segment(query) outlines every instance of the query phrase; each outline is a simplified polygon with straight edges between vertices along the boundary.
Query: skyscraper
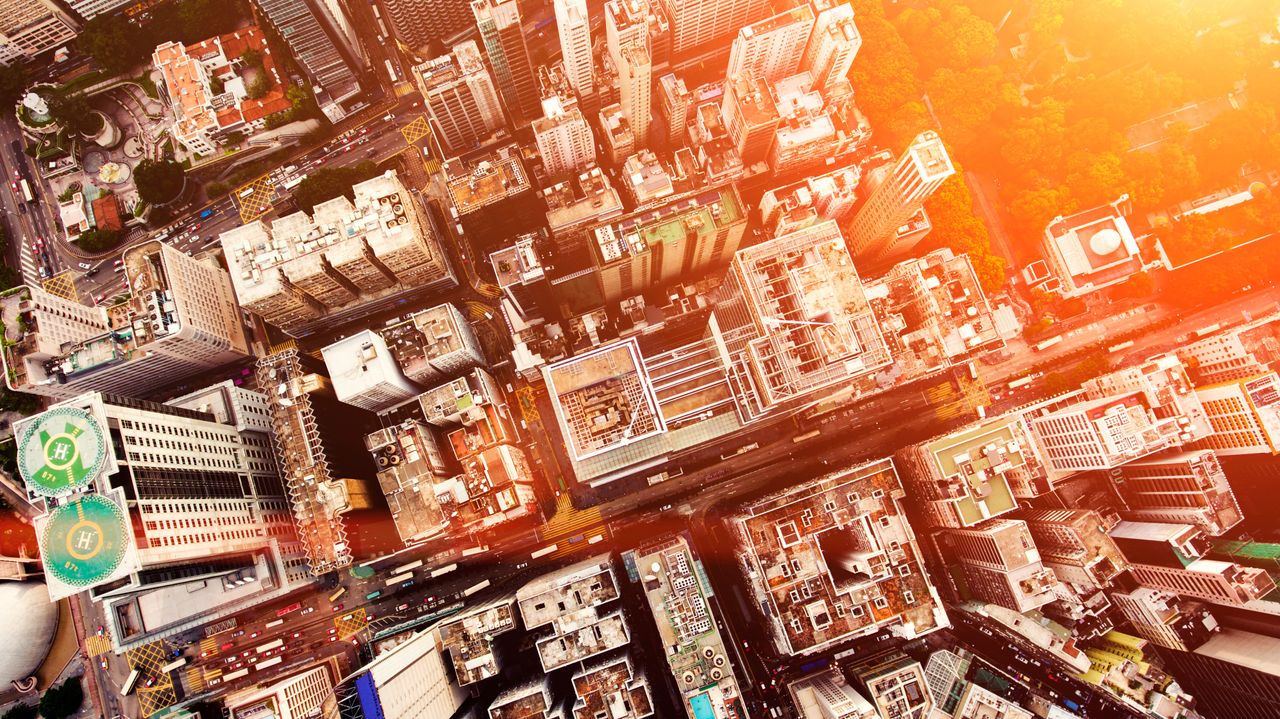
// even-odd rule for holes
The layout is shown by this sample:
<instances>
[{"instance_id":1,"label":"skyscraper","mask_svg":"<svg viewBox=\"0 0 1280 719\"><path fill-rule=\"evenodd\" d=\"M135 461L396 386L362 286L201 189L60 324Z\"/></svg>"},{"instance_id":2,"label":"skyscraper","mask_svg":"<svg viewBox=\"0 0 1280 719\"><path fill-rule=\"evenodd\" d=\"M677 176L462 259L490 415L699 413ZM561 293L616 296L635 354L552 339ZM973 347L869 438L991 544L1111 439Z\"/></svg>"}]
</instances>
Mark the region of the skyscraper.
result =
<instances>
[{"instance_id":1,"label":"skyscraper","mask_svg":"<svg viewBox=\"0 0 1280 719\"><path fill-rule=\"evenodd\" d=\"M1242 521L1243 514L1213 449L1164 453L1122 465L1113 475L1113 483L1128 508L1120 513L1125 519L1195 525L1208 536L1219 536Z\"/></svg>"},{"instance_id":2,"label":"skyscraper","mask_svg":"<svg viewBox=\"0 0 1280 719\"><path fill-rule=\"evenodd\" d=\"M1056 575L1041 563L1040 556L1025 521L996 519L971 529L950 529L943 533L948 559L958 559L965 575L965 583L974 598L1020 612L1024 612L1041 607L1055 599Z\"/></svg>"},{"instance_id":3,"label":"skyscraper","mask_svg":"<svg viewBox=\"0 0 1280 719\"><path fill-rule=\"evenodd\" d=\"M414 77L445 152L457 155L472 148L496 130L504 125L505 121L493 80L485 66L476 43L470 40L453 46L452 52L420 64L412 68Z\"/></svg>"},{"instance_id":4,"label":"skyscraper","mask_svg":"<svg viewBox=\"0 0 1280 719\"><path fill-rule=\"evenodd\" d=\"M1131 576L1141 585L1226 606L1241 607L1275 590L1275 582L1265 570L1224 561L1203 558L1208 548L1208 542L1195 526L1147 522L1122 521L1111 528L1109 534L1128 560Z\"/></svg>"},{"instance_id":5,"label":"skyscraper","mask_svg":"<svg viewBox=\"0 0 1280 719\"><path fill-rule=\"evenodd\" d=\"M730 78L735 77L747 71L771 84L795 74L799 71L814 22L813 8L806 4L801 4L753 24L743 27L739 30L731 48L726 76Z\"/></svg>"},{"instance_id":6,"label":"skyscraper","mask_svg":"<svg viewBox=\"0 0 1280 719\"><path fill-rule=\"evenodd\" d=\"M421 2L417 0L381 0L381 5L386 11L394 34L402 43L415 50L426 48L433 41L448 41L473 28L475 22L468 0L442 0L435 2Z\"/></svg>"},{"instance_id":7,"label":"skyscraper","mask_svg":"<svg viewBox=\"0 0 1280 719\"><path fill-rule=\"evenodd\" d=\"M554 0L553 4L565 72L569 83L580 99L594 94L593 63L588 8L585 0Z\"/></svg>"},{"instance_id":8,"label":"skyscraper","mask_svg":"<svg viewBox=\"0 0 1280 719\"><path fill-rule=\"evenodd\" d=\"M645 43L632 40L623 43L615 60L619 87L619 103L623 116L629 123L634 140L634 147L638 149L647 145L651 116L651 98L652 70L651 59Z\"/></svg>"},{"instance_id":9,"label":"skyscraper","mask_svg":"<svg viewBox=\"0 0 1280 719\"><path fill-rule=\"evenodd\" d=\"M313 0L254 0L262 15L285 42L312 86L319 107L331 122L337 122L346 116L362 93L356 68L363 67L352 44L354 40L347 31L349 24L340 6Z\"/></svg>"},{"instance_id":10,"label":"skyscraper","mask_svg":"<svg viewBox=\"0 0 1280 719\"><path fill-rule=\"evenodd\" d=\"M14 62L32 58L44 52L55 49L60 45L73 39L79 29L76 20L51 0L2 0L0 4L0 65L10 65Z\"/></svg>"},{"instance_id":11,"label":"skyscraper","mask_svg":"<svg viewBox=\"0 0 1280 719\"><path fill-rule=\"evenodd\" d=\"M1263 373L1225 380L1214 384L1197 383L1196 393L1204 408L1213 431L1209 436L1200 440L1196 445L1213 449L1219 456L1246 455L1250 454L1271 455L1280 454L1280 374L1268 371Z\"/></svg>"},{"instance_id":12,"label":"skyscraper","mask_svg":"<svg viewBox=\"0 0 1280 719\"><path fill-rule=\"evenodd\" d=\"M1105 587L1127 567L1125 557L1106 530L1106 519L1096 511L1083 509L1022 509L1013 516L1026 522L1045 565L1051 568L1062 582L1082 588L1096 589Z\"/></svg>"},{"instance_id":13,"label":"skyscraper","mask_svg":"<svg viewBox=\"0 0 1280 719\"><path fill-rule=\"evenodd\" d=\"M662 112L666 125L666 140L669 146L676 147L683 145L693 99L683 80L669 72L658 79L660 93Z\"/></svg>"},{"instance_id":14,"label":"skyscraper","mask_svg":"<svg viewBox=\"0 0 1280 719\"><path fill-rule=\"evenodd\" d=\"M672 27L672 54L679 55L727 39L741 28L767 16L769 5L768 0L661 0Z\"/></svg>"},{"instance_id":15,"label":"skyscraper","mask_svg":"<svg viewBox=\"0 0 1280 719\"><path fill-rule=\"evenodd\" d=\"M595 162L595 146L593 134L576 101L571 99L567 106L564 98L554 96L543 99L544 116L532 122L532 129L546 175L551 178L578 173Z\"/></svg>"},{"instance_id":16,"label":"skyscraper","mask_svg":"<svg viewBox=\"0 0 1280 719\"><path fill-rule=\"evenodd\" d=\"M37 287L24 288L0 300L4 319L14 327L24 327L14 346L3 354L10 388L50 397L67 398L92 390L140 396L195 373L248 357L251 351L228 273L212 263L196 260L162 242L150 241L126 250L122 264L132 294L124 306L110 312L100 307L88 307L51 294Z\"/></svg>"},{"instance_id":17,"label":"skyscraper","mask_svg":"<svg viewBox=\"0 0 1280 719\"><path fill-rule=\"evenodd\" d=\"M471 7L493 75L494 82L513 122L518 125L528 123L539 115L540 106L537 81L524 38L517 0L473 0Z\"/></svg>"},{"instance_id":18,"label":"skyscraper","mask_svg":"<svg viewBox=\"0 0 1280 719\"><path fill-rule=\"evenodd\" d=\"M936 133L928 131L917 136L903 155L878 185L874 187L848 227L849 248L855 257L873 259L901 253L912 249L896 242L896 231L920 209L927 198L955 171L942 141ZM873 185L872 178L866 178L865 184Z\"/></svg>"},{"instance_id":19,"label":"skyscraper","mask_svg":"<svg viewBox=\"0 0 1280 719\"><path fill-rule=\"evenodd\" d=\"M1111 602L1132 626L1138 635L1162 647L1184 651L1191 651L1207 641L1218 628L1217 622L1201 602L1182 598L1172 592L1148 587L1140 587L1131 591L1114 591L1110 593Z\"/></svg>"},{"instance_id":20,"label":"skyscraper","mask_svg":"<svg viewBox=\"0 0 1280 719\"><path fill-rule=\"evenodd\" d=\"M814 0L816 17L800 68L811 73L815 88L826 94L836 83L846 79L862 42L860 34L854 22L854 12L851 4L840 0Z\"/></svg>"}]
</instances>

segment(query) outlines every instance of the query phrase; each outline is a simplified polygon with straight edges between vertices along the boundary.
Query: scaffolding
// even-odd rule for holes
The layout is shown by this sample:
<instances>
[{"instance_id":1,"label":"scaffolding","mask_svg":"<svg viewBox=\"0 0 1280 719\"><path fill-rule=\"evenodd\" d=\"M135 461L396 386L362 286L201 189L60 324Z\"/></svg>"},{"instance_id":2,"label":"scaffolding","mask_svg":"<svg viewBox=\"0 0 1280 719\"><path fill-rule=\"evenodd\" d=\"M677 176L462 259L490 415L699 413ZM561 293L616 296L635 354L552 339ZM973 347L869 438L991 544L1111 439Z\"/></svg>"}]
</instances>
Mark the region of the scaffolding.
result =
<instances>
[{"instance_id":1,"label":"scaffolding","mask_svg":"<svg viewBox=\"0 0 1280 719\"><path fill-rule=\"evenodd\" d=\"M259 387L269 388L272 425L276 451L289 496L298 536L305 546L310 571L313 576L319 576L353 563L347 535L341 512L347 507L341 481L331 477L318 426L309 396L308 371L302 366L296 348L287 350L259 359L257 371Z\"/></svg>"}]
</instances>

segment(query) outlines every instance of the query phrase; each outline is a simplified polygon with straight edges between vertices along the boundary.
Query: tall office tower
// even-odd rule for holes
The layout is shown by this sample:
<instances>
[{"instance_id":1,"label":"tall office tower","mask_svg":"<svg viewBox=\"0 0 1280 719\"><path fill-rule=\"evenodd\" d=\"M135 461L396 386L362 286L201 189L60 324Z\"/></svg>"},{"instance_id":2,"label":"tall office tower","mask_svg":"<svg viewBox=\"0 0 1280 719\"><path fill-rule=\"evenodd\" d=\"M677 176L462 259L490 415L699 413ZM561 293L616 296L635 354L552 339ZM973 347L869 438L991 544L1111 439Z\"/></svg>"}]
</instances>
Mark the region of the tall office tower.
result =
<instances>
[{"instance_id":1,"label":"tall office tower","mask_svg":"<svg viewBox=\"0 0 1280 719\"><path fill-rule=\"evenodd\" d=\"M672 54L678 56L730 38L741 28L766 17L769 11L769 0L661 0L671 25L672 39Z\"/></svg>"},{"instance_id":2,"label":"tall office tower","mask_svg":"<svg viewBox=\"0 0 1280 719\"><path fill-rule=\"evenodd\" d=\"M621 48L627 42L638 42L650 50L650 22L651 6L648 0L607 0L604 5L604 20L607 52L616 67Z\"/></svg>"},{"instance_id":3,"label":"tall office tower","mask_svg":"<svg viewBox=\"0 0 1280 719\"><path fill-rule=\"evenodd\" d=\"M876 719L880 716L875 707L852 686L848 682L839 670L830 669L795 680L788 685L788 690L803 719Z\"/></svg>"},{"instance_id":4,"label":"tall office tower","mask_svg":"<svg viewBox=\"0 0 1280 719\"><path fill-rule=\"evenodd\" d=\"M1280 376L1275 372L1268 371L1259 374L1224 380L1216 384L1200 384L1195 388L1206 413L1213 433L1197 442L1195 446L1211 448L1220 456L1256 454L1280 454ZM1188 371L1197 372L1199 368L1194 366Z\"/></svg>"},{"instance_id":5,"label":"tall office tower","mask_svg":"<svg viewBox=\"0 0 1280 719\"><path fill-rule=\"evenodd\" d=\"M346 117L349 111L362 97L358 69L364 66L358 55L343 9L339 5L315 0L254 0L262 15L288 46L293 56L310 83L320 109L331 122L337 122Z\"/></svg>"},{"instance_id":6,"label":"tall office tower","mask_svg":"<svg viewBox=\"0 0 1280 719\"><path fill-rule=\"evenodd\" d=\"M422 389L404 375L382 336L366 328L324 347L321 352L338 400L372 412L376 412L411 399L421 393Z\"/></svg>"},{"instance_id":7,"label":"tall office tower","mask_svg":"<svg viewBox=\"0 0 1280 719\"><path fill-rule=\"evenodd\" d=\"M687 143L686 134L692 102L692 95L685 85L684 80L669 72L658 79L660 103L666 127L666 141L670 147L682 147Z\"/></svg>"},{"instance_id":8,"label":"tall office tower","mask_svg":"<svg viewBox=\"0 0 1280 719\"><path fill-rule=\"evenodd\" d=\"M1275 582L1265 570L1224 561L1203 558L1209 547L1209 542L1195 526L1144 522L1122 521L1110 529L1110 535L1129 562L1131 576L1141 585L1226 606L1243 607L1275 590Z\"/></svg>"},{"instance_id":9,"label":"tall office tower","mask_svg":"<svg viewBox=\"0 0 1280 719\"><path fill-rule=\"evenodd\" d=\"M901 653L874 653L852 669L865 694L877 707L882 717L930 717L935 715L935 704L929 691L924 669L920 663Z\"/></svg>"},{"instance_id":10,"label":"tall office tower","mask_svg":"<svg viewBox=\"0 0 1280 719\"><path fill-rule=\"evenodd\" d=\"M543 169L548 178L557 178L568 175L575 175L589 168L596 161L594 137L576 99L553 95L542 100L543 116L532 123L534 139L543 162Z\"/></svg>"},{"instance_id":11,"label":"tall office tower","mask_svg":"<svg viewBox=\"0 0 1280 719\"><path fill-rule=\"evenodd\" d=\"M392 170L352 187L354 202L343 195L316 205L311 216L302 211L273 220L270 229L260 220L221 234L221 242L227 262L232 269L236 294L243 307L296 337L392 306L408 294L456 286L456 279L427 222L419 215L419 205Z\"/></svg>"},{"instance_id":12,"label":"tall office tower","mask_svg":"<svg viewBox=\"0 0 1280 719\"><path fill-rule=\"evenodd\" d=\"M450 42L475 26L468 0L447 0L440 2L421 2L417 0L381 0L381 5L385 9L394 34L403 44L416 51L426 49L433 41Z\"/></svg>"},{"instance_id":13,"label":"tall office tower","mask_svg":"<svg viewBox=\"0 0 1280 719\"><path fill-rule=\"evenodd\" d=\"M73 16L66 12L52 0L3 0L0 4L0 65L8 65L33 58L40 54L53 49L74 39L79 29L79 24Z\"/></svg>"},{"instance_id":14,"label":"tall office tower","mask_svg":"<svg viewBox=\"0 0 1280 719\"><path fill-rule=\"evenodd\" d=\"M862 39L854 21L854 12L851 4L840 0L813 0L816 17L800 68L811 73L814 88L826 95L835 85L847 79L853 62L862 44Z\"/></svg>"},{"instance_id":15,"label":"tall office tower","mask_svg":"<svg viewBox=\"0 0 1280 719\"><path fill-rule=\"evenodd\" d=\"M708 338L726 372L742 422L752 421L771 411L796 410L820 400L828 391L846 389L851 381L871 374L893 362L837 225L829 221L738 251L722 284L714 291L715 308L709 321Z\"/></svg>"},{"instance_id":16,"label":"tall office tower","mask_svg":"<svg viewBox=\"0 0 1280 719\"><path fill-rule=\"evenodd\" d=\"M1175 678L1182 689L1196 698L1196 711L1207 719L1280 719L1280 638L1225 627L1205 643L1191 651L1159 650L1163 667Z\"/></svg>"},{"instance_id":17,"label":"tall office tower","mask_svg":"<svg viewBox=\"0 0 1280 719\"><path fill-rule=\"evenodd\" d=\"M1026 522L1044 564L1052 569L1062 582L1081 588L1098 589L1107 587L1127 567L1125 557L1107 531L1107 519L1094 510L1074 509L1051 510L1023 509L1017 511L1013 516Z\"/></svg>"},{"instance_id":18,"label":"tall office tower","mask_svg":"<svg viewBox=\"0 0 1280 719\"><path fill-rule=\"evenodd\" d=\"M1086 381L1082 386L1090 400L1139 391L1158 418L1176 418L1180 442L1190 442L1206 436L1211 432L1207 416L1191 382L1185 366L1174 354L1163 354L1148 359L1140 365L1127 367Z\"/></svg>"},{"instance_id":19,"label":"tall office tower","mask_svg":"<svg viewBox=\"0 0 1280 719\"><path fill-rule=\"evenodd\" d=\"M228 273L213 263L196 260L161 242L151 241L126 250L122 265L132 294L126 303L112 308L87 307L30 286L0 299L0 310L13 345L3 354L8 385L13 389L56 398L68 398L91 390L139 397L196 373L245 358L251 354L246 333Z\"/></svg>"},{"instance_id":20,"label":"tall office tower","mask_svg":"<svg viewBox=\"0 0 1280 719\"><path fill-rule=\"evenodd\" d=\"M587 233L601 291L607 301L615 301L653 288L666 287L698 277L728 262L740 245L746 231L747 219L741 197L733 184L718 188L710 188L698 196L626 216L594 228Z\"/></svg>"},{"instance_id":21,"label":"tall office tower","mask_svg":"<svg viewBox=\"0 0 1280 719\"><path fill-rule=\"evenodd\" d=\"M780 120L780 116L767 82L748 73L727 79L721 106L721 114L729 138L733 143L744 167L749 167L767 160Z\"/></svg>"},{"instance_id":22,"label":"tall office tower","mask_svg":"<svg viewBox=\"0 0 1280 719\"><path fill-rule=\"evenodd\" d=\"M378 654L375 659L357 670L337 687L342 716L363 719L431 719L454 716L468 698L467 692L452 680L447 666L448 652L442 642L439 628L433 627L419 631L393 647Z\"/></svg>"},{"instance_id":23,"label":"tall office tower","mask_svg":"<svg viewBox=\"0 0 1280 719\"><path fill-rule=\"evenodd\" d=\"M759 206L762 222L768 235L774 237L805 227L823 220L834 220L841 223L848 217L856 203L860 173L857 166L851 165L820 175L809 177L786 186L769 190L762 196Z\"/></svg>"},{"instance_id":24,"label":"tall office tower","mask_svg":"<svg viewBox=\"0 0 1280 719\"><path fill-rule=\"evenodd\" d=\"M897 241L896 231L922 208L925 201L944 181L955 173L954 167L939 136L931 130L917 136L879 186L870 189L868 197L848 227L849 243L852 254L857 258L877 258L908 252L911 248Z\"/></svg>"},{"instance_id":25,"label":"tall office tower","mask_svg":"<svg viewBox=\"0 0 1280 719\"><path fill-rule=\"evenodd\" d=\"M771 17L740 29L731 47L726 77L733 78L749 71L756 77L772 84L799 72L814 23L814 11L808 4L801 4Z\"/></svg>"},{"instance_id":26,"label":"tall office tower","mask_svg":"<svg viewBox=\"0 0 1280 719\"><path fill-rule=\"evenodd\" d=\"M188 629L219 615L237 611L280 596L308 581L305 562L288 518L288 504L275 463L265 395L238 387L228 381L161 404L95 392L73 397L15 425L21 473L29 493L48 510L34 521L50 593L55 599L85 590L105 606L110 638L117 649L130 648Z\"/></svg>"},{"instance_id":27,"label":"tall office tower","mask_svg":"<svg viewBox=\"0 0 1280 719\"><path fill-rule=\"evenodd\" d=\"M337 719L339 715L329 664L321 663L281 679L226 694L223 703L228 712L227 719L253 719L266 716L277 717L281 719L301 719L306 716L315 719Z\"/></svg>"},{"instance_id":28,"label":"tall office tower","mask_svg":"<svg viewBox=\"0 0 1280 719\"><path fill-rule=\"evenodd\" d=\"M1114 591L1110 593L1111 602L1130 624L1138 635L1162 647L1184 651L1192 651L1209 639L1219 626L1214 617L1202 603L1180 597L1172 592L1146 587L1140 587L1130 591Z\"/></svg>"},{"instance_id":29,"label":"tall office tower","mask_svg":"<svg viewBox=\"0 0 1280 719\"><path fill-rule=\"evenodd\" d=\"M385 341L398 366L410 380L425 387L431 387L476 368L487 364L483 351L472 328L460 311L452 304L446 303L413 313L405 321L384 327L379 333Z\"/></svg>"},{"instance_id":30,"label":"tall office tower","mask_svg":"<svg viewBox=\"0 0 1280 719\"><path fill-rule=\"evenodd\" d=\"M553 0L554 10L565 72L569 83L578 97L583 98L594 94L593 64L594 66L588 11L586 0Z\"/></svg>"},{"instance_id":31,"label":"tall office tower","mask_svg":"<svg viewBox=\"0 0 1280 719\"><path fill-rule=\"evenodd\" d=\"M550 672L626 645L630 640L630 634L619 602L620 590L609 556L605 554L587 559L530 581L517 590L515 596L526 630L535 635L534 644L544 672ZM546 627L550 631L536 631Z\"/></svg>"},{"instance_id":32,"label":"tall office tower","mask_svg":"<svg viewBox=\"0 0 1280 719\"><path fill-rule=\"evenodd\" d=\"M1243 514L1213 449L1165 453L1125 464L1112 472L1113 483L1127 507L1121 514L1124 519L1194 525L1208 536L1220 536L1241 522Z\"/></svg>"},{"instance_id":33,"label":"tall office tower","mask_svg":"<svg viewBox=\"0 0 1280 719\"><path fill-rule=\"evenodd\" d=\"M493 75L493 79L513 123L520 125L528 123L538 116L540 103L536 76L530 60L522 29L517 0L473 0L471 7Z\"/></svg>"},{"instance_id":34,"label":"tall office tower","mask_svg":"<svg viewBox=\"0 0 1280 719\"><path fill-rule=\"evenodd\" d=\"M473 148L506 123L493 81L485 67L476 43L469 40L453 47L452 52L415 66L413 72L419 90L424 98L424 103L445 152L456 155Z\"/></svg>"},{"instance_id":35,"label":"tall office tower","mask_svg":"<svg viewBox=\"0 0 1280 719\"><path fill-rule=\"evenodd\" d=\"M1058 582L1055 573L1041 563L1040 556L1026 523L1022 521L997 519L970 529L950 529L939 534L940 544L948 549L946 558L960 561L966 584L974 599L995 604L1023 613L1054 601Z\"/></svg>"},{"instance_id":36,"label":"tall office tower","mask_svg":"<svg viewBox=\"0 0 1280 719\"><path fill-rule=\"evenodd\" d=\"M641 148L647 146L651 115L652 66L646 43L628 41L621 45L616 62L619 90L619 103L623 116L629 123L634 140L634 148Z\"/></svg>"}]
</instances>

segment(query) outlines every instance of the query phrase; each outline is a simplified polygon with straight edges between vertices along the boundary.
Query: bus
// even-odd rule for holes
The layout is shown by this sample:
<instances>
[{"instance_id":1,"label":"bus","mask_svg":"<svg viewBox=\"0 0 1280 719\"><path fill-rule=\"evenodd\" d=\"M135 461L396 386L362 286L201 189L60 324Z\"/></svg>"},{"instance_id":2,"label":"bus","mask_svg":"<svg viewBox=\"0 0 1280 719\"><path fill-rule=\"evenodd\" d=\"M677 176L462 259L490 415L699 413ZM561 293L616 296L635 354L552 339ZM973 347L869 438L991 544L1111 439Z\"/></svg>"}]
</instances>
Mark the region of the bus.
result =
<instances>
[{"instance_id":1,"label":"bus","mask_svg":"<svg viewBox=\"0 0 1280 719\"><path fill-rule=\"evenodd\" d=\"M1111 346L1107 349L1109 353L1117 353L1133 347L1135 343L1132 339L1127 341L1121 342Z\"/></svg>"},{"instance_id":2,"label":"bus","mask_svg":"<svg viewBox=\"0 0 1280 719\"><path fill-rule=\"evenodd\" d=\"M120 690L121 696L127 696L133 692L140 676L140 671L134 667L126 679Z\"/></svg>"},{"instance_id":3,"label":"bus","mask_svg":"<svg viewBox=\"0 0 1280 719\"><path fill-rule=\"evenodd\" d=\"M384 59L385 66L389 77L392 83L396 83L398 80L397 74L395 72L390 59Z\"/></svg>"},{"instance_id":4,"label":"bus","mask_svg":"<svg viewBox=\"0 0 1280 719\"><path fill-rule=\"evenodd\" d=\"M371 601L375 600L381 597L382 591L380 590L376 590L366 595L366 600Z\"/></svg>"},{"instance_id":5,"label":"bus","mask_svg":"<svg viewBox=\"0 0 1280 719\"><path fill-rule=\"evenodd\" d=\"M303 174L285 182L281 186L282 190L289 191L300 185L299 184L307 178L307 174Z\"/></svg>"},{"instance_id":6,"label":"bus","mask_svg":"<svg viewBox=\"0 0 1280 719\"><path fill-rule=\"evenodd\" d=\"M1042 351L1063 341L1063 335L1059 335L1042 341L1033 346L1034 351Z\"/></svg>"},{"instance_id":7,"label":"bus","mask_svg":"<svg viewBox=\"0 0 1280 719\"><path fill-rule=\"evenodd\" d=\"M284 624L284 618L279 618L266 623L265 628L269 629L280 626Z\"/></svg>"},{"instance_id":8,"label":"bus","mask_svg":"<svg viewBox=\"0 0 1280 719\"><path fill-rule=\"evenodd\" d=\"M255 188L251 186L246 188L238 193L240 198L246 198L250 196L255 192Z\"/></svg>"},{"instance_id":9,"label":"bus","mask_svg":"<svg viewBox=\"0 0 1280 719\"><path fill-rule=\"evenodd\" d=\"M256 669L260 671L266 668L280 664L284 661L282 656L276 656L259 663L256 665Z\"/></svg>"},{"instance_id":10,"label":"bus","mask_svg":"<svg viewBox=\"0 0 1280 719\"><path fill-rule=\"evenodd\" d=\"M189 658L182 656L167 664L161 668L161 672L167 674L181 668L187 664Z\"/></svg>"},{"instance_id":11,"label":"bus","mask_svg":"<svg viewBox=\"0 0 1280 719\"><path fill-rule=\"evenodd\" d=\"M822 433L816 429L793 437L791 441L794 443L799 443L818 436Z\"/></svg>"},{"instance_id":12,"label":"bus","mask_svg":"<svg viewBox=\"0 0 1280 719\"><path fill-rule=\"evenodd\" d=\"M221 678L224 683L236 680L249 674L250 667L246 667L223 675Z\"/></svg>"},{"instance_id":13,"label":"bus","mask_svg":"<svg viewBox=\"0 0 1280 719\"><path fill-rule=\"evenodd\" d=\"M436 578L445 574L455 571L458 567L457 563L453 563L437 568L431 571L429 576L432 578Z\"/></svg>"},{"instance_id":14,"label":"bus","mask_svg":"<svg viewBox=\"0 0 1280 719\"><path fill-rule=\"evenodd\" d=\"M31 203L35 201L35 197L31 186L29 182L26 178L22 178L19 183L24 202Z\"/></svg>"},{"instance_id":15,"label":"bus","mask_svg":"<svg viewBox=\"0 0 1280 719\"><path fill-rule=\"evenodd\" d=\"M276 617L282 617L293 612L300 610L302 607L301 603L295 603L276 611Z\"/></svg>"},{"instance_id":16,"label":"bus","mask_svg":"<svg viewBox=\"0 0 1280 719\"><path fill-rule=\"evenodd\" d=\"M282 647L284 643L282 639L277 639L260 646L255 649L255 654L263 654L269 651Z\"/></svg>"},{"instance_id":17,"label":"bus","mask_svg":"<svg viewBox=\"0 0 1280 719\"><path fill-rule=\"evenodd\" d=\"M330 595L329 594L328 601L331 603L342 597L346 592L346 587L339 587L339 588Z\"/></svg>"},{"instance_id":18,"label":"bus","mask_svg":"<svg viewBox=\"0 0 1280 719\"><path fill-rule=\"evenodd\" d=\"M558 544L552 544L535 551L530 554L530 559L537 559L555 552L558 548Z\"/></svg>"},{"instance_id":19,"label":"bus","mask_svg":"<svg viewBox=\"0 0 1280 719\"><path fill-rule=\"evenodd\" d=\"M462 597L469 597L481 591L490 586L490 580L486 579L468 588L462 592Z\"/></svg>"},{"instance_id":20,"label":"bus","mask_svg":"<svg viewBox=\"0 0 1280 719\"><path fill-rule=\"evenodd\" d=\"M385 585L389 587L409 581L413 581L413 576L412 572L407 572L409 573L399 574L394 576L386 580Z\"/></svg>"},{"instance_id":21,"label":"bus","mask_svg":"<svg viewBox=\"0 0 1280 719\"><path fill-rule=\"evenodd\" d=\"M1216 332L1221 329L1220 323L1215 323L1199 329L1193 333L1196 338L1203 338Z\"/></svg>"},{"instance_id":22,"label":"bus","mask_svg":"<svg viewBox=\"0 0 1280 719\"><path fill-rule=\"evenodd\" d=\"M417 560L398 567L392 571L392 573L398 575L410 572L422 566L424 562L421 560Z\"/></svg>"},{"instance_id":23,"label":"bus","mask_svg":"<svg viewBox=\"0 0 1280 719\"><path fill-rule=\"evenodd\" d=\"M1010 381L1007 386L1011 391L1028 385L1033 381L1033 377L1029 375Z\"/></svg>"}]
</instances>

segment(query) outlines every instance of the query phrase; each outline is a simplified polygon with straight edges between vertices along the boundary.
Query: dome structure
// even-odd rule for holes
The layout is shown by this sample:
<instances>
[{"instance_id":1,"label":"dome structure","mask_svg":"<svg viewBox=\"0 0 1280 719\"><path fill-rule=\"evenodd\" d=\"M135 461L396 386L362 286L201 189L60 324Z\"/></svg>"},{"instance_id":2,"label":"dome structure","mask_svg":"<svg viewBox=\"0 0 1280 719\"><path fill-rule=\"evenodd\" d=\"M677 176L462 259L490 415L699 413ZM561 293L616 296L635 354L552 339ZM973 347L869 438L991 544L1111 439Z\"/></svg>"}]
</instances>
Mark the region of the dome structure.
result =
<instances>
[{"instance_id":1,"label":"dome structure","mask_svg":"<svg viewBox=\"0 0 1280 719\"><path fill-rule=\"evenodd\" d=\"M1122 238L1119 232L1111 227L1097 231L1089 240L1089 249L1095 254L1101 256L1109 255L1117 251L1122 246Z\"/></svg>"},{"instance_id":2,"label":"dome structure","mask_svg":"<svg viewBox=\"0 0 1280 719\"><path fill-rule=\"evenodd\" d=\"M3 624L7 627L5 641L0 643L0 686L7 686L32 676L47 656L54 639L58 622L58 605L50 600L46 585L42 582L7 582L0 582L0 607L5 607Z\"/></svg>"}]
</instances>

